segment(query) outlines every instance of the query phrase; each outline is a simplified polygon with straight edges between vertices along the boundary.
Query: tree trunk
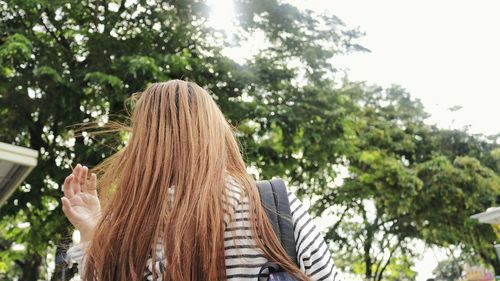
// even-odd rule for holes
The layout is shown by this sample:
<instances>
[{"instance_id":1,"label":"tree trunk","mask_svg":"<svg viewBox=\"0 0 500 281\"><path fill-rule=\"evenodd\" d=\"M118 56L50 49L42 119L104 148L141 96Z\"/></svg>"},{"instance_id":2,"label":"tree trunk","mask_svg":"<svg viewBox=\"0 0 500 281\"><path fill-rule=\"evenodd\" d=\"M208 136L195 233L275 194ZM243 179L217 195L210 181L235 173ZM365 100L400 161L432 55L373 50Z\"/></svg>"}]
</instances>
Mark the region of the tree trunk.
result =
<instances>
[{"instance_id":1,"label":"tree trunk","mask_svg":"<svg viewBox=\"0 0 500 281\"><path fill-rule=\"evenodd\" d=\"M42 263L42 257L38 254L32 254L34 255L30 255L31 259L26 261L22 263L22 274L19 280L20 281L34 281L38 280L39 273L40 267Z\"/></svg>"},{"instance_id":2,"label":"tree trunk","mask_svg":"<svg viewBox=\"0 0 500 281\"><path fill-rule=\"evenodd\" d=\"M372 275L372 264L373 266L372 260L370 255L370 251L372 244L372 234L370 230L368 230L367 233L367 238L364 242L364 252L365 272L365 280L367 281L372 280L373 276Z\"/></svg>"}]
</instances>

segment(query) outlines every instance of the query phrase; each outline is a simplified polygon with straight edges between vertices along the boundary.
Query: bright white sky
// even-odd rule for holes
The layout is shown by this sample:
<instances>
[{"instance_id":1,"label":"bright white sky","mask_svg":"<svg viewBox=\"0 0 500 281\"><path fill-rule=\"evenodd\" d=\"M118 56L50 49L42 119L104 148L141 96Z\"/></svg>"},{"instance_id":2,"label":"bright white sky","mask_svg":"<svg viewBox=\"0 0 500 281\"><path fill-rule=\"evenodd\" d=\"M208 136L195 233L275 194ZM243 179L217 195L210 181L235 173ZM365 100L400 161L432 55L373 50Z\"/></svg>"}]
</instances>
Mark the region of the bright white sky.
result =
<instances>
[{"instance_id":1,"label":"bright white sky","mask_svg":"<svg viewBox=\"0 0 500 281\"><path fill-rule=\"evenodd\" d=\"M346 23L347 27L358 27L367 34L357 42L372 51L368 53L356 53L337 58L337 66L348 69L351 80L362 80L384 86L398 84L404 87L416 98L420 99L432 117L428 121L443 128L462 128L469 125L471 133L495 134L500 133L500 38L499 34L500 20L498 14L500 3L496 0L442 0L436 1L426 0L416 1L394 0L286 0L302 8L335 14ZM231 0L209 0L214 8L211 20L213 24L228 31L231 29L230 17L233 7ZM226 52L236 57L245 56L253 47ZM453 113L447 109L457 105L462 106L461 110Z\"/></svg>"},{"instance_id":2,"label":"bright white sky","mask_svg":"<svg viewBox=\"0 0 500 281\"><path fill-rule=\"evenodd\" d=\"M407 1L387 0L371 1L349 0L331 0L327 1L311 0L309 6L332 12L343 20L349 28L359 26L367 34L359 43L371 50L371 53L349 55L338 61L349 68L351 79L364 80L387 86L393 83L402 85L415 97L421 100L432 117L429 121L443 127L462 127L470 124L470 131L476 133L493 134L500 133L500 39L499 35L500 19L499 14L500 2L493 0L471 0ZM462 106L461 110L453 114L447 109L456 105Z\"/></svg>"},{"instance_id":3,"label":"bright white sky","mask_svg":"<svg viewBox=\"0 0 500 281\"><path fill-rule=\"evenodd\" d=\"M396 0L287 0L295 5L320 12L333 13L346 23L347 27L358 27L367 34L357 42L372 51L368 53L356 53L337 59L338 67L347 68L351 80L362 80L384 86L398 84L406 88L412 96L421 100L428 112L432 115L428 122L444 128L460 128L470 126L469 131L473 133L494 134L500 133L500 17L497 13L500 9L500 2L496 0L422 0L418 1ZM230 17L233 7L230 0L212 0L214 8L212 18L214 25L230 31ZM432 276L431 272L442 255L441 251L422 250L425 256L416 265L415 269L419 272L417 280L422 281ZM459 105L463 109L452 113L448 108ZM241 55L241 50L237 51L233 50L232 54Z\"/></svg>"}]
</instances>

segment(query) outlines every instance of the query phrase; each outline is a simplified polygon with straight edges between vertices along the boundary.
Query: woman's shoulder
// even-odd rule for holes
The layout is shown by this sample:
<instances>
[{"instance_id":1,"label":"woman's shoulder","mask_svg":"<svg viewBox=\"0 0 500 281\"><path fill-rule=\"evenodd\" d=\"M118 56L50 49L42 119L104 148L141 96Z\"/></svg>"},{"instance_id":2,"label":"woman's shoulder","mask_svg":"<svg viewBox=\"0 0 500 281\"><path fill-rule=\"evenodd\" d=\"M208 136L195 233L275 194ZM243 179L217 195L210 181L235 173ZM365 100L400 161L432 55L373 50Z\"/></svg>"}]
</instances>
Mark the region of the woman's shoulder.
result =
<instances>
[{"instance_id":1,"label":"woman's shoulder","mask_svg":"<svg viewBox=\"0 0 500 281\"><path fill-rule=\"evenodd\" d=\"M229 200L229 203L234 206L237 206L245 202L248 202L248 196L246 191L244 187L240 184L238 180L232 176L227 176L226 179L226 188L227 196Z\"/></svg>"},{"instance_id":2,"label":"woman's shoulder","mask_svg":"<svg viewBox=\"0 0 500 281\"><path fill-rule=\"evenodd\" d=\"M229 200L232 205L239 205L243 203L248 203L248 195L246 190L239 182L235 177L231 176L226 176L226 190ZM289 190L288 189L287 194L290 206L294 209L299 208L297 207L303 208L305 207L295 194L295 193Z\"/></svg>"},{"instance_id":3,"label":"woman's shoulder","mask_svg":"<svg viewBox=\"0 0 500 281\"><path fill-rule=\"evenodd\" d=\"M225 180L226 184L226 188L228 192L240 195L243 195L244 193L244 189L243 187L238 181L235 177L231 176L227 176Z\"/></svg>"}]
</instances>

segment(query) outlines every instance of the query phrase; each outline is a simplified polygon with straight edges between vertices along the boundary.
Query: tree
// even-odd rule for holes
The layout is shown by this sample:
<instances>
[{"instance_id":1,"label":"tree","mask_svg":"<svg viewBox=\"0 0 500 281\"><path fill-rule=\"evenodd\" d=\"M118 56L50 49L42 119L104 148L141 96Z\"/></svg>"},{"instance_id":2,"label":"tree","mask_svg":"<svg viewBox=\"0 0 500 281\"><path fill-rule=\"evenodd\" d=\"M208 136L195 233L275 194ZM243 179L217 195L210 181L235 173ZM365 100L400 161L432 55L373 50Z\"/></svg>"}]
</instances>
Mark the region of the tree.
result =
<instances>
[{"instance_id":1,"label":"tree","mask_svg":"<svg viewBox=\"0 0 500 281\"><path fill-rule=\"evenodd\" d=\"M130 95L145 88L151 82L185 77L207 87L237 130L249 164L257 168L262 179L280 175L297 186L299 195L312 198L315 215L334 215L337 219L327 233L327 238L338 252L334 252L335 260L345 268L374 280L395 278L395 269L403 269L405 278L411 280L412 241L418 238L437 245L462 245L499 269L491 244L494 235L491 230L468 219L471 214L484 210L498 201L498 174L500 170L500 149L494 137L474 136L462 131L443 130L425 124L426 114L421 104L400 87L381 88L339 79L330 59L338 54L365 49L355 43L360 32L346 28L334 15L318 15L275 0L235 1L237 13L234 21L236 42L250 38L254 32L262 32L267 40L259 54L240 65L220 52L231 42L222 31L215 30L207 25L207 7L204 1L94 1L0 0L0 137L3 141L33 148L40 152L39 164L24 184L0 210L0 278L26 280L57 279L59 275L46 273L52 258L66 249L72 230L59 209L60 184L72 165L82 161L91 167L123 146L120 135L95 135L89 131L76 134L74 124L94 122L103 125L112 120L127 122L124 106ZM339 182L341 167L348 168L348 176Z\"/></svg>"},{"instance_id":2,"label":"tree","mask_svg":"<svg viewBox=\"0 0 500 281\"><path fill-rule=\"evenodd\" d=\"M305 133L304 141L317 145L321 143L320 127L308 123L309 116L294 114L293 110L303 110L302 105L319 112L322 105L338 98L329 96L331 91L323 88L320 80L330 74L328 60L337 52L358 47L350 41L359 34L341 27L342 23L332 16L317 17L309 12L303 12L291 5L272 1L235 2L239 10L235 24L241 27L239 37L256 30L263 30L270 44L256 59L241 66L220 53L228 41L222 33L206 25L207 7L203 1L38 1L1 1L0 34L0 136L3 141L33 148L40 152L39 164L24 184L1 209L0 223L5 231L0 235L0 278L26 280L57 279L60 274L46 275L51 256L65 251L72 230L59 209L60 184L72 165L80 161L92 166L121 147L120 137L114 135L94 136L89 131L77 136L73 124L95 122L102 125L111 119L125 122L124 103L131 94L145 88L147 83L175 78L185 78L195 81L210 90L227 116L240 129L243 144L249 149L248 161L261 167L269 165L264 175L300 175L301 164L309 172L301 176L308 181L314 171L323 170L331 157L326 152L317 158L321 161L305 159L295 160L289 156L298 148L289 149L286 144ZM287 64L297 60L306 71L307 86L298 86L289 81L297 77L300 69ZM335 115L329 112L314 119L325 128ZM275 137L283 131L285 145L277 144ZM322 148L318 147L305 156L313 155ZM332 134L340 135L339 129L332 129ZM328 46L319 42L330 42Z\"/></svg>"},{"instance_id":3,"label":"tree","mask_svg":"<svg viewBox=\"0 0 500 281\"><path fill-rule=\"evenodd\" d=\"M398 86L384 90L380 88L361 85L363 95L355 97L362 106L357 114L355 149L345 156L349 173L340 185L323 188L324 196L315 203L319 215L331 214L339 220L328 230L327 237L336 243L339 253L337 262L348 270L364 275L366 280L382 280L386 269L402 258L411 259L419 255L413 252L412 240L419 239L442 246L464 245L494 267L498 264L490 243L495 239L488 226L480 226L468 217L496 204L498 194L498 177L490 167L497 167L490 153L498 146L463 132L442 130L425 124L426 114L421 103ZM360 262L364 267L356 267Z\"/></svg>"},{"instance_id":4,"label":"tree","mask_svg":"<svg viewBox=\"0 0 500 281\"><path fill-rule=\"evenodd\" d=\"M341 257L349 257L346 269L357 261L364 265L356 273L363 274L366 280L381 280L387 278L386 270L397 266L396 262L416 256L413 252L412 240L420 237L419 232L412 223L412 217L407 214L412 205L412 198L422 184L409 164L415 155L416 140L415 136L426 130L422 120L427 116L419 102L414 100L401 88L396 86L385 90L379 87L369 87L365 85L358 85L362 94L355 97L357 103L363 105L357 114L355 130L355 149L345 157L349 172L342 185L325 189L325 196L317 205L319 213L330 212L340 219L327 233L327 237L337 242L342 253ZM353 238L356 243L349 242ZM339 260L339 264L346 263Z\"/></svg>"},{"instance_id":5,"label":"tree","mask_svg":"<svg viewBox=\"0 0 500 281\"><path fill-rule=\"evenodd\" d=\"M454 245L459 245L481 257L481 259L492 266L499 273L500 264L492 246L496 238L490 226L481 224L469 218L472 215L484 211L498 202L498 196L500 189L500 177L490 169L483 166L480 161L469 156L457 156L453 162L443 156L438 156L418 166L418 175L425 181L425 188L416 199L424 203L413 211L417 214L429 213L429 208L433 208L432 215L421 216L414 221L420 229L424 239L431 243L443 246Z\"/></svg>"}]
</instances>

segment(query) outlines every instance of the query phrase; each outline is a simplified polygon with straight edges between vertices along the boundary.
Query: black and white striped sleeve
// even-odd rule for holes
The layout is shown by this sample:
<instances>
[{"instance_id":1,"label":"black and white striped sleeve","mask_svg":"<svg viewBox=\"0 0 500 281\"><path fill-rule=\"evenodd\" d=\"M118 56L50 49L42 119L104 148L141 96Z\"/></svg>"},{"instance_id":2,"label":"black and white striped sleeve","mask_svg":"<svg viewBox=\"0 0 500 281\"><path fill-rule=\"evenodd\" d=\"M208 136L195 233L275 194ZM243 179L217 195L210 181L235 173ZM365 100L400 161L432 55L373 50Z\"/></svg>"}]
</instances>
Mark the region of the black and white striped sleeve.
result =
<instances>
[{"instance_id":1,"label":"black and white striped sleeve","mask_svg":"<svg viewBox=\"0 0 500 281\"><path fill-rule=\"evenodd\" d=\"M325 280L332 281L337 281L341 280L340 272L335 268L330 254L328 245L325 242L323 236L316 226L307 209L293 193L289 192L288 194L292 215L297 256L300 269L314 281L321 281Z\"/></svg>"},{"instance_id":2,"label":"black and white striped sleeve","mask_svg":"<svg viewBox=\"0 0 500 281\"><path fill-rule=\"evenodd\" d=\"M83 268L84 264L85 253L87 250L89 246L89 242L84 242L75 245L69 248L67 252L67 260L68 264L77 263L78 267L78 271L81 275L82 274L84 270Z\"/></svg>"}]
</instances>

